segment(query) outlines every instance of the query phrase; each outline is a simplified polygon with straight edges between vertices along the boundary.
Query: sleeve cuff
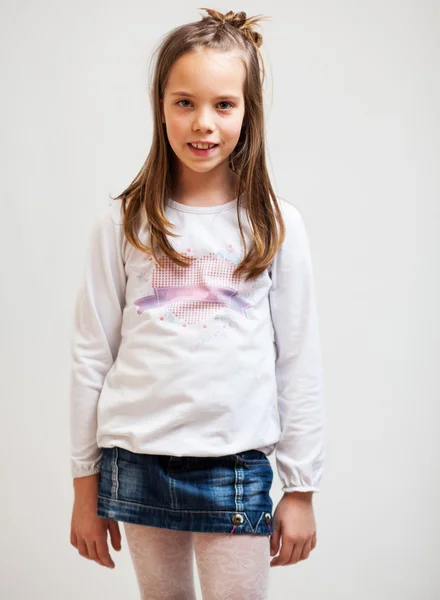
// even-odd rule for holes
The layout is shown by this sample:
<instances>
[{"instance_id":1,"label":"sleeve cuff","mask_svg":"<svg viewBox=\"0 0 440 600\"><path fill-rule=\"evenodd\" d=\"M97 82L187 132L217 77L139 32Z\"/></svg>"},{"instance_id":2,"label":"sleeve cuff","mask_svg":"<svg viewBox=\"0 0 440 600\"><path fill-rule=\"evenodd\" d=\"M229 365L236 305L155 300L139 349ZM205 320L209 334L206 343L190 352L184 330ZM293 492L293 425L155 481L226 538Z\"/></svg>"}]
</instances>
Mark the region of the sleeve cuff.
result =
<instances>
[{"instance_id":1,"label":"sleeve cuff","mask_svg":"<svg viewBox=\"0 0 440 600\"><path fill-rule=\"evenodd\" d=\"M282 491L283 493L296 492L319 492L321 488L313 487L282 487Z\"/></svg>"},{"instance_id":2,"label":"sleeve cuff","mask_svg":"<svg viewBox=\"0 0 440 600\"><path fill-rule=\"evenodd\" d=\"M93 475L99 473L101 464L100 463L89 466L83 466L71 463L71 474L73 478L83 477Z\"/></svg>"}]
</instances>

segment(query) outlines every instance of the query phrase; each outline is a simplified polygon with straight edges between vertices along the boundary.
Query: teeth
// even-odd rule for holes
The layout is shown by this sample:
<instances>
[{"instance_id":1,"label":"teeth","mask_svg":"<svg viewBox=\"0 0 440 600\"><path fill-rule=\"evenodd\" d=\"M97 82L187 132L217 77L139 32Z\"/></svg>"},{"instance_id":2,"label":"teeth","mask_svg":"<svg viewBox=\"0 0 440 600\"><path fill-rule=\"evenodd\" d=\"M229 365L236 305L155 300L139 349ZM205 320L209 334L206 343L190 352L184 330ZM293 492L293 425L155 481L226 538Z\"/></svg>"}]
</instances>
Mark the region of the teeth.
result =
<instances>
[{"instance_id":1,"label":"teeth","mask_svg":"<svg viewBox=\"0 0 440 600\"><path fill-rule=\"evenodd\" d=\"M211 148L215 146L215 144L207 145L209 144L195 144L191 143L192 146L199 149L206 149Z\"/></svg>"}]
</instances>

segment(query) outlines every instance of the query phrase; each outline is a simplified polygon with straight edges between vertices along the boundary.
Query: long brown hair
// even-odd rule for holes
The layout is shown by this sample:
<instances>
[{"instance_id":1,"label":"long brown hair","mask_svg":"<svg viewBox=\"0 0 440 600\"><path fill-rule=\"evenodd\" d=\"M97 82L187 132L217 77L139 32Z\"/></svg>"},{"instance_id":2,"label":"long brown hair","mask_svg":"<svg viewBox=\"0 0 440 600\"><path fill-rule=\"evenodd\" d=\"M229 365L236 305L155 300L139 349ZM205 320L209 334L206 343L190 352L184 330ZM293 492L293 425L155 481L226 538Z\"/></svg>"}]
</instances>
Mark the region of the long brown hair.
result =
<instances>
[{"instance_id":1,"label":"long brown hair","mask_svg":"<svg viewBox=\"0 0 440 600\"><path fill-rule=\"evenodd\" d=\"M259 50L262 43L262 36L252 29L252 25L268 17L257 16L248 18L244 12L222 14L214 10L205 8L208 14L199 21L179 26L168 33L153 54L153 60L157 54L150 94L154 123L153 139L147 159L139 172L127 189L114 200L122 199L121 206L124 232L128 241L139 250L151 254L160 265L159 252L163 252L180 267L189 267L193 257L182 255L173 248L166 236L179 237L177 233L166 229L174 226L167 218L165 211L166 201L171 195L174 159L162 120L160 104L172 66L181 55L201 47L226 52L237 49L246 71L244 86L245 113L238 143L229 157L229 168L238 175L237 213L240 232L245 252L243 259L235 269L235 274L247 273L246 280L260 275L270 264L284 240L285 227L280 208L269 178L265 156L265 136L262 88L265 74L263 59ZM240 219L240 208L243 204L251 226L253 241L248 253ZM149 246L142 243L138 236L140 226L145 226L149 235ZM259 56L262 64L263 81L260 80Z\"/></svg>"}]
</instances>

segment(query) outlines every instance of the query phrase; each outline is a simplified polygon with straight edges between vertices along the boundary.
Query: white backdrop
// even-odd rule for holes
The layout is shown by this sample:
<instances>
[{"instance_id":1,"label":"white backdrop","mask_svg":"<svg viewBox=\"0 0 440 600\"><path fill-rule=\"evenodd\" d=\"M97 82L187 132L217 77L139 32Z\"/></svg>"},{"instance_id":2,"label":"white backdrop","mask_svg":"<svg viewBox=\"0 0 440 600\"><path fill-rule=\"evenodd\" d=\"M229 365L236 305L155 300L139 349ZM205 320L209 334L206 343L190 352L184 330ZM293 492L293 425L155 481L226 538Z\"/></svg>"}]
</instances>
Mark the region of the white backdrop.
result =
<instances>
[{"instance_id":1,"label":"white backdrop","mask_svg":"<svg viewBox=\"0 0 440 600\"><path fill-rule=\"evenodd\" d=\"M313 257L323 348L327 417L326 468L320 492L314 495L318 543L308 559L292 566L271 568L271 600L336 600L435 600L439 598L438 549L440 492L438 378L434 362L440 355L438 266L440 122L440 5L438 1L346 0L308 2L207 5L223 12L230 10L272 16L260 29L268 74L266 105L269 168L276 193L298 206L306 219ZM131 182L147 156L151 140L152 122L147 90L150 54L160 38L172 27L201 18L198 3L128 1L4 0L0 4L1 82L1 334L1 566L0 597L5 600L114 600L139 597L125 538L121 554L111 550L117 568L111 571L81 557L70 544L70 523L73 494L69 468L68 387L70 367L69 344L74 299L80 280L89 231L95 215ZM276 471L271 495L275 506L282 494Z\"/></svg>"}]
</instances>

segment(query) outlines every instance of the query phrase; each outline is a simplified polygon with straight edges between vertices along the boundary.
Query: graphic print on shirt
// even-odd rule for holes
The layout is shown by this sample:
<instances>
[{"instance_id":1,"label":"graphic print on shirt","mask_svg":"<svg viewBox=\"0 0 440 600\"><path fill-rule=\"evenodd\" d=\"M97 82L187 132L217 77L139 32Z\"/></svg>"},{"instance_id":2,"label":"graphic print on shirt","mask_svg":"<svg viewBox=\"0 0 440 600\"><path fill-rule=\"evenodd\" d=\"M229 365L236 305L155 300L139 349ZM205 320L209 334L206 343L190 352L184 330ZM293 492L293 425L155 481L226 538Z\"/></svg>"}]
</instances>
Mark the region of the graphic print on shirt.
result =
<instances>
[{"instance_id":1,"label":"graphic print on shirt","mask_svg":"<svg viewBox=\"0 0 440 600\"><path fill-rule=\"evenodd\" d=\"M240 283L240 275L234 275L235 262L212 252L193 261L188 268L177 266L167 255L163 259L163 268L156 264L151 277L151 284L154 293L136 300L137 311L139 315L147 310L160 307L168 308L175 317L187 325L194 324L204 321L213 316L223 308L228 307L242 314L247 318L246 311L251 305L237 294Z\"/></svg>"}]
</instances>

